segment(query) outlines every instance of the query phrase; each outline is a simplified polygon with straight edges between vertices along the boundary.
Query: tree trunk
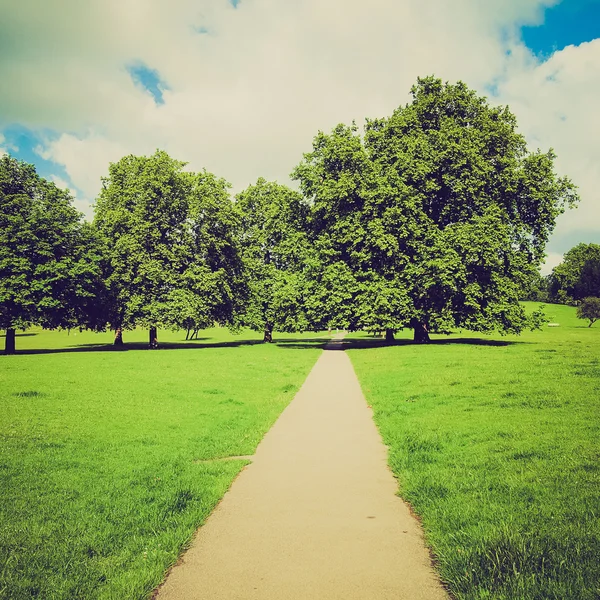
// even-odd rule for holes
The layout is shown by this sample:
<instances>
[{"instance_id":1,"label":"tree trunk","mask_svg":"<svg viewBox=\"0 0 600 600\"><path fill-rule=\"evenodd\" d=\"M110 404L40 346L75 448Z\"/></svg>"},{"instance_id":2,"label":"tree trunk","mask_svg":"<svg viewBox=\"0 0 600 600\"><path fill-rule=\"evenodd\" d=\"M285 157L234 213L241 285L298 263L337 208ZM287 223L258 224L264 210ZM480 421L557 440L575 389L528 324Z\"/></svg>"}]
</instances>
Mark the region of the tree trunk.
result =
<instances>
[{"instance_id":1,"label":"tree trunk","mask_svg":"<svg viewBox=\"0 0 600 600\"><path fill-rule=\"evenodd\" d=\"M272 337L273 327L272 323L271 323L267 321L265 324L264 329L264 334L263 341L265 342L272 343Z\"/></svg>"},{"instance_id":2,"label":"tree trunk","mask_svg":"<svg viewBox=\"0 0 600 600\"><path fill-rule=\"evenodd\" d=\"M414 336L413 340L417 343L426 343L430 342L427 324L423 323L415 323L413 328L414 330Z\"/></svg>"},{"instance_id":3,"label":"tree trunk","mask_svg":"<svg viewBox=\"0 0 600 600\"><path fill-rule=\"evenodd\" d=\"M115 330L114 346L122 347L124 344L122 334L122 330L120 327Z\"/></svg>"},{"instance_id":4,"label":"tree trunk","mask_svg":"<svg viewBox=\"0 0 600 600\"><path fill-rule=\"evenodd\" d=\"M394 330L389 328L385 330L385 341L388 342L393 342L395 338L394 337Z\"/></svg>"},{"instance_id":5,"label":"tree trunk","mask_svg":"<svg viewBox=\"0 0 600 600\"><path fill-rule=\"evenodd\" d=\"M186 336L185 340L188 341L189 339L190 334L190 330L188 327L186 331Z\"/></svg>"},{"instance_id":6,"label":"tree trunk","mask_svg":"<svg viewBox=\"0 0 600 600\"><path fill-rule=\"evenodd\" d=\"M16 354L16 332L14 328L6 328L5 347L5 354L9 355Z\"/></svg>"},{"instance_id":7,"label":"tree trunk","mask_svg":"<svg viewBox=\"0 0 600 600\"><path fill-rule=\"evenodd\" d=\"M158 349L157 328L153 326L149 328L149 348L152 349Z\"/></svg>"}]
</instances>

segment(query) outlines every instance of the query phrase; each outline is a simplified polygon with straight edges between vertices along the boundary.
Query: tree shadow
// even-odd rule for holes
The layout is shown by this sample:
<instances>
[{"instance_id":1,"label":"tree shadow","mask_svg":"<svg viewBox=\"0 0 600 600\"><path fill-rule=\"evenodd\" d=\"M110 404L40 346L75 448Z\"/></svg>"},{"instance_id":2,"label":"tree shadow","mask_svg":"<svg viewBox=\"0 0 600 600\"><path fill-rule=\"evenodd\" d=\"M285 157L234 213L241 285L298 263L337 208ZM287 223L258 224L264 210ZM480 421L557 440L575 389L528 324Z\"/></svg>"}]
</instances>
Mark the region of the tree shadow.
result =
<instances>
[{"instance_id":1,"label":"tree shadow","mask_svg":"<svg viewBox=\"0 0 600 600\"><path fill-rule=\"evenodd\" d=\"M433 339L428 343L424 344L415 342L411 339L399 339L389 342L382 338L345 338L341 340L337 340L329 338L321 338L290 340L280 340L275 342L282 347L293 349L297 349L321 347L321 348L334 351L354 349L368 349L395 346L422 346L427 347L441 345L454 345L452 344L495 347L503 347L521 344L529 344L532 342L469 337L462 337L458 338Z\"/></svg>"},{"instance_id":2,"label":"tree shadow","mask_svg":"<svg viewBox=\"0 0 600 600\"><path fill-rule=\"evenodd\" d=\"M96 352L121 352L145 350L150 351L147 342L126 342L123 346L119 347L112 344L99 344L89 343L74 345L58 348L17 349L16 355L31 355ZM199 340L175 342L159 342L159 347L151 350L154 352L166 350L186 350L216 348L232 348L265 344L264 340L258 339L250 340L246 339L225 341L204 341L212 338L197 338ZM272 344L279 347L298 349L310 349L321 348L331 341L330 338L292 338L279 340L275 339Z\"/></svg>"},{"instance_id":3,"label":"tree shadow","mask_svg":"<svg viewBox=\"0 0 600 600\"><path fill-rule=\"evenodd\" d=\"M198 341L189 342L169 342L159 343L158 349L150 349L147 342L125 342L123 346L116 346L112 343L106 344L97 344L91 343L74 345L58 348L22 349L17 349L16 354L21 355L53 354L68 353L105 352L118 352L139 351L141 350L154 352L164 350L199 349L206 348L229 347L234 347L242 345L251 345L263 342L256 340L245 340L225 342L204 343L200 340L208 340L211 338L199 338Z\"/></svg>"},{"instance_id":4,"label":"tree shadow","mask_svg":"<svg viewBox=\"0 0 600 600\"><path fill-rule=\"evenodd\" d=\"M19 338L22 337L32 337L38 335L38 333L36 332L25 332L23 333L17 333L16 332L15 337ZM0 333L0 338L4 338L6 337L6 333Z\"/></svg>"},{"instance_id":5,"label":"tree shadow","mask_svg":"<svg viewBox=\"0 0 600 600\"><path fill-rule=\"evenodd\" d=\"M367 339L369 338L346 339L342 340L341 347L331 347L335 350L339 349L343 350L356 349L367 349L398 346L418 346L429 347L433 346L458 345L486 346L491 347L504 347L523 344L528 344L531 342L470 337L459 338L433 339L429 342L424 344L416 342L410 339L399 339L389 342L380 338Z\"/></svg>"},{"instance_id":6,"label":"tree shadow","mask_svg":"<svg viewBox=\"0 0 600 600\"><path fill-rule=\"evenodd\" d=\"M520 341L515 341L480 338L457 338L453 339L443 339L435 340L431 343L435 345L458 344L462 344L482 346L504 347L508 346L517 345L529 344L532 342Z\"/></svg>"},{"instance_id":7,"label":"tree shadow","mask_svg":"<svg viewBox=\"0 0 600 600\"><path fill-rule=\"evenodd\" d=\"M289 349L324 349L332 342L331 338L300 338L298 339L294 339L274 340L274 343L279 347Z\"/></svg>"},{"instance_id":8,"label":"tree shadow","mask_svg":"<svg viewBox=\"0 0 600 600\"><path fill-rule=\"evenodd\" d=\"M323 349L337 351L341 350L368 349L395 346L410 346L414 345L423 346L450 345L456 344L463 345L498 347L504 347L519 344L527 344L532 342L502 340L470 337L460 338L434 339L427 344L419 344L410 339L400 339L388 342L381 338L355 338L336 340L329 337L315 337L313 338L298 338L274 339L272 345L285 349L306 350ZM149 351L148 344L144 342L126 342L121 348L111 344L98 344L90 343L74 345L60 348L17 349L16 355L31 355L94 352L106 352ZM159 348L151 351L178 350L196 350L212 348L233 348L266 344L262 339L248 339L210 342L210 338L199 338L198 340L175 342L165 342L159 343Z\"/></svg>"}]
</instances>

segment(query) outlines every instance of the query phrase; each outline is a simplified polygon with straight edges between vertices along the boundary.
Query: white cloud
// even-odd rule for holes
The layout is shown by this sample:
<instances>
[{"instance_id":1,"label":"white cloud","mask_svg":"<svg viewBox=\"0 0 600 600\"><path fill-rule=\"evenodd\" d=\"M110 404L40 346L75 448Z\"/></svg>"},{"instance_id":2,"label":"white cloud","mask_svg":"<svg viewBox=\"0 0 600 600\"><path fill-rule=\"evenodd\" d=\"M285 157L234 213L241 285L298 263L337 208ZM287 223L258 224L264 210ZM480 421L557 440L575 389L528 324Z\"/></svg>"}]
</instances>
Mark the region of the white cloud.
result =
<instances>
[{"instance_id":1,"label":"white cloud","mask_svg":"<svg viewBox=\"0 0 600 600\"><path fill-rule=\"evenodd\" d=\"M114 142L104 137L89 133L80 138L71 134L63 134L58 139L48 143L44 148L38 148L37 152L46 160L51 160L59 164L63 165L69 178L86 198L94 199L99 191L101 183L101 177L106 176L109 163L117 161L123 156L133 151L118 142Z\"/></svg>"},{"instance_id":2,"label":"white cloud","mask_svg":"<svg viewBox=\"0 0 600 600\"><path fill-rule=\"evenodd\" d=\"M558 155L557 166L560 172L568 174L579 187L581 202L577 211L569 211L559 219L557 233L564 235L577 230L598 230L600 226L600 171L598 167L600 163L600 113L597 108L600 91L600 38L592 42L566 48L552 55L546 62L540 63L531 58L522 65L510 66L498 88L502 101L508 103L517 116L520 126L533 147L554 148Z\"/></svg>"},{"instance_id":3,"label":"white cloud","mask_svg":"<svg viewBox=\"0 0 600 600\"><path fill-rule=\"evenodd\" d=\"M563 261L563 255L559 253L549 252L546 257L545 261L541 268L542 275L547 275L551 273L552 269Z\"/></svg>"},{"instance_id":4,"label":"white cloud","mask_svg":"<svg viewBox=\"0 0 600 600\"><path fill-rule=\"evenodd\" d=\"M0 131L0 156L5 154L18 152L18 147L8 141L4 135Z\"/></svg>"},{"instance_id":5,"label":"white cloud","mask_svg":"<svg viewBox=\"0 0 600 600\"><path fill-rule=\"evenodd\" d=\"M60 131L59 138L45 145L43 156L63 165L73 185L88 199L95 198L109 163L128 153L150 154L159 146L196 169L204 167L231 181L237 191L262 176L288 182L287 175L310 147L318 128L328 130L339 122L388 115L395 107L408 101L408 91L418 76L433 74L450 81L461 79L484 94L491 84L497 85L499 102L508 102L518 117L520 126L534 146L554 147L559 155L559 167L579 184L583 200L580 209L560 219L559 230L569 232L599 224L596 189L600 188L597 101L600 96L600 41L565 49L541 65L518 39L517 26L542 22L544 9L558 0L505 0L500 3L460 0L450 3L443 0L359 0L299 0L291 3L272 0L244 0L236 10L225 1L174 0L168 4L157 0L86 2L62 0L60 12L54 3L0 0L4 19L0 32L9 51L0 56L0 76L4 84L0 112L4 121ZM125 66L137 60L156 70L169 87L164 93L164 105L156 106L151 97L132 82ZM199 27L208 28L210 34L197 34Z\"/></svg>"},{"instance_id":6,"label":"white cloud","mask_svg":"<svg viewBox=\"0 0 600 600\"><path fill-rule=\"evenodd\" d=\"M93 217L93 208L89 201L79 199L77 196L77 191L72 189L72 185L59 176L55 175L51 175L50 180L58 187L65 190L68 190L73 198L73 204L77 210L84 214L85 220L91 221Z\"/></svg>"}]
</instances>

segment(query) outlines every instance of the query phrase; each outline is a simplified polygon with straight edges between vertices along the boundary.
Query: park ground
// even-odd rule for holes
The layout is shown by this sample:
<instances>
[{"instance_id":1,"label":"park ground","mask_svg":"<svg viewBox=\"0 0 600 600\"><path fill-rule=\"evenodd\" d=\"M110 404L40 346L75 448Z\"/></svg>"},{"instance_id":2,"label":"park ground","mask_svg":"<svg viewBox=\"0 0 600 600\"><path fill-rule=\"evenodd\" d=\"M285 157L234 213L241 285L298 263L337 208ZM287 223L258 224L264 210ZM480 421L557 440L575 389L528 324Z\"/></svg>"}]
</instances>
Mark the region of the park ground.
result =
<instances>
[{"instance_id":1,"label":"park ground","mask_svg":"<svg viewBox=\"0 0 600 600\"><path fill-rule=\"evenodd\" d=\"M326 341L311 334L279 336L277 345L260 344L260 335L213 330L201 332L199 341L185 342L182 332L162 334L163 351L144 351L145 331L127 333L128 351L112 351L109 334L30 331L18 338L19 355L0 358L0 598L148 598L246 462L222 457L251 455L262 437L301 386ZM600 594L597 558L600 554L600 406L600 329L576 319L574 308L550 305L545 312L558 326L516 336L482 335L465 332L435 337L432 345L416 346L401 334L393 347L359 333L348 335L346 347L389 452L389 460L401 493L420 518L442 579L456 598L562 598L593 599Z\"/></svg>"}]
</instances>

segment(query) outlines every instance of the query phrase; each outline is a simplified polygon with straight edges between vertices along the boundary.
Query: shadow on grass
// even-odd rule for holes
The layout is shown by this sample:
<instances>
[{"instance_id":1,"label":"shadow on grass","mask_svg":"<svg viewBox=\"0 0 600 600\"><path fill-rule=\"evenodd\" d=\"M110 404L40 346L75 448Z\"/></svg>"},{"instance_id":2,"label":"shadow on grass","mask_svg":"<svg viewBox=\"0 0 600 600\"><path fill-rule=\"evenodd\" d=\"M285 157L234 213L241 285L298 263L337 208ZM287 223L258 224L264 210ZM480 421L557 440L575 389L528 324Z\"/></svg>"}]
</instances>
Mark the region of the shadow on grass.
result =
<instances>
[{"instance_id":1,"label":"shadow on grass","mask_svg":"<svg viewBox=\"0 0 600 600\"><path fill-rule=\"evenodd\" d=\"M426 347L444 345L466 345L479 346L502 347L529 343L531 342L501 340L482 338L466 337L464 338L457 338L435 339L426 344L417 343L409 339L394 340L393 342L388 342L383 339L377 338L370 339L366 338L356 339L346 339L342 341L343 350L352 349L365 349L394 346L413 346L417 345Z\"/></svg>"},{"instance_id":2,"label":"shadow on grass","mask_svg":"<svg viewBox=\"0 0 600 600\"><path fill-rule=\"evenodd\" d=\"M29 332L31 333L16 333L15 336L16 338L25 337L32 337L38 335L38 333L37 332L33 333ZM0 338L6 338L6 333L0 333Z\"/></svg>"},{"instance_id":3,"label":"shadow on grass","mask_svg":"<svg viewBox=\"0 0 600 600\"><path fill-rule=\"evenodd\" d=\"M149 350L147 342L126 342L121 348L110 344L82 344L59 348L17 349L16 355L29 355L48 354L94 352L126 352L132 350ZM175 342L160 342L157 351L166 350L186 350L216 348L231 348L264 344L263 340L235 340L224 342L217 342L203 341L211 338L199 338L199 340ZM322 348L331 340L327 338L299 338L295 339L274 340L273 345L280 347L298 349L309 349Z\"/></svg>"},{"instance_id":4,"label":"shadow on grass","mask_svg":"<svg viewBox=\"0 0 600 600\"><path fill-rule=\"evenodd\" d=\"M419 345L430 346L460 344L466 345L500 347L530 343L519 341L509 341L481 338L459 338L435 339L427 344L417 344L409 339L402 339L388 342L380 338L367 338L336 340L326 337L300 338L275 339L272 344L280 348L293 349L322 349L333 350L366 349L394 346L404 346ZM124 352L132 350L149 350L147 342L130 342L121 347L117 347L112 344L83 344L60 348L16 350L18 355L28 355L87 352ZM158 350L186 350L216 348L232 348L264 344L263 340L233 340L225 342L209 342L210 338L199 338L198 340L160 343Z\"/></svg>"}]
</instances>

